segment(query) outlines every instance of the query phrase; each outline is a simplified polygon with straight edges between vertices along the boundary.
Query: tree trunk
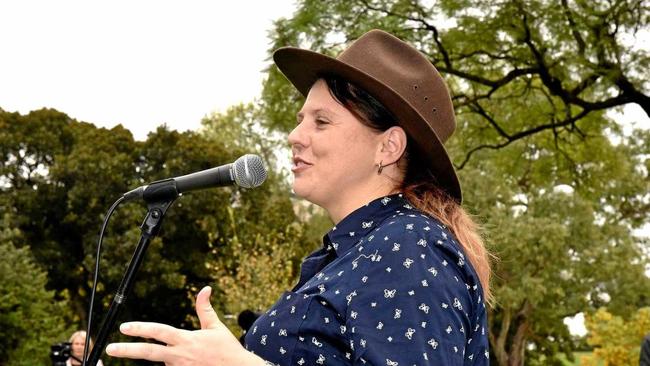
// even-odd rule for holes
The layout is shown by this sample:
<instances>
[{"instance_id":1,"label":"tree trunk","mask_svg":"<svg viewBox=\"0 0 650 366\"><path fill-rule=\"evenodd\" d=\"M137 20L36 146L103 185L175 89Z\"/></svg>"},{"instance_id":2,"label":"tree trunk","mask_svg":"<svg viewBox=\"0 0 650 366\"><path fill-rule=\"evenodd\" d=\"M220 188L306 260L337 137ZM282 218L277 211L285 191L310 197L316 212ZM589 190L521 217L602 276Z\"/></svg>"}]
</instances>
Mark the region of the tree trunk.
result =
<instances>
[{"instance_id":1,"label":"tree trunk","mask_svg":"<svg viewBox=\"0 0 650 366\"><path fill-rule=\"evenodd\" d=\"M74 311L75 315L79 316L79 321L83 328L86 328L88 321L88 309L90 298L90 293L92 289L85 280L80 283L76 289L69 289L71 305ZM84 279L92 277L91 275L84 266L81 266L81 275ZM95 302L95 308L101 305L101 301ZM97 319L93 319L93 323L97 323ZM85 293L85 296L80 295Z\"/></svg>"},{"instance_id":2,"label":"tree trunk","mask_svg":"<svg viewBox=\"0 0 650 366\"><path fill-rule=\"evenodd\" d=\"M530 326L530 322L528 317L533 308L529 301L526 300L516 317L516 320L518 324L516 332L511 341L511 346L509 354L509 366L523 366L524 362L525 350L527 336Z\"/></svg>"},{"instance_id":3,"label":"tree trunk","mask_svg":"<svg viewBox=\"0 0 650 366\"><path fill-rule=\"evenodd\" d=\"M508 366L523 366L525 353L526 335L529 328L529 322L526 318L518 327L515 336L513 337L512 344L510 351Z\"/></svg>"},{"instance_id":4,"label":"tree trunk","mask_svg":"<svg viewBox=\"0 0 650 366\"><path fill-rule=\"evenodd\" d=\"M503 309L503 313L502 317L501 326L499 330L498 335L494 335L491 331L488 334L491 347L491 351L496 359L499 366L508 366L508 353L506 347L507 336L509 332L511 320L511 309Z\"/></svg>"},{"instance_id":5,"label":"tree trunk","mask_svg":"<svg viewBox=\"0 0 650 366\"><path fill-rule=\"evenodd\" d=\"M79 290L75 291L70 291L70 303L75 315L79 316L79 320L81 325L87 325L87 310L86 299L79 295Z\"/></svg>"},{"instance_id":6,"label":"tree trunk","mask_svg":"<svg viewBox=\"0 0 650 366\"><path fill-rule=\"evenodd\" d=\"M502 309L500 326L498 330L496 329L488 334L491 350L490 350L496 360L497 366L523 366L525 358L525 350L526 342L530 326L529 316L533 308L528 301L525 300L519 311L513 315L513 309ZM491 325L489 329L493 329Z\"/></svg>"}]
</instances>

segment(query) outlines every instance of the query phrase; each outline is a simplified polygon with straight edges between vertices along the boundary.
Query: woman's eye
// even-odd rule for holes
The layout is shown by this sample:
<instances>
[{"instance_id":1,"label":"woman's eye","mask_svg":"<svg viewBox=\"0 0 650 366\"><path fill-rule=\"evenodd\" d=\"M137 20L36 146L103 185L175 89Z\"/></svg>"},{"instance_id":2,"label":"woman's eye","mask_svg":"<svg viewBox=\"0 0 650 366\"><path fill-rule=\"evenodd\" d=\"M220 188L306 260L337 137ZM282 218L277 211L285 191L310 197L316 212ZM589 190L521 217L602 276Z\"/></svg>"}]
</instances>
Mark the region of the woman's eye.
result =
<instances>
[{"instance_id":1,"label":"woman's eye","mask_svg":"<svg viewBox=\"0 0 650 366\"><path fill-rule=\"evenodd\" d=\"M317 125L324 125L329 123L330 122L324 119L318 118L315 121Z\"/></svg>"}]
</instances>

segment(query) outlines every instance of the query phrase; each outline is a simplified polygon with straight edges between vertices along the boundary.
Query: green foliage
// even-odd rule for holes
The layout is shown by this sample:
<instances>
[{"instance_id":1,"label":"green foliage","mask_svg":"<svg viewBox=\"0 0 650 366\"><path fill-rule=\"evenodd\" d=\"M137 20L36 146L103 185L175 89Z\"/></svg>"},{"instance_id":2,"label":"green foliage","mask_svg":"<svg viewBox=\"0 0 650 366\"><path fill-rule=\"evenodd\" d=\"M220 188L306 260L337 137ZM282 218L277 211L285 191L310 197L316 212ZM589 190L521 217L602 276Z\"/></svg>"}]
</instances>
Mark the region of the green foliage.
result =
<instances>
[{"instance_id":1,"label":"green foliage","mask_svg":"<svg viewBox=\"0 0 650 366\"><path fill-rule=\"evenodd\" d=\"M0 174L4 183L1 189L2 213L13 213L18 228L23 232L36 260L48 273L48 288L56 290L58 296L69 296L71 305L80 324L84 322L87 305L85 297L89 292L90 269L98 230L103 213L117 195L129 187L135 154L132 136L125 129L118 127L110 131L74 121L64 114L53 110L43 109L25 116L0 111Z\"/></svg>"},{"instance_id":2,"label":"green foliage","mask_svg":"<svg viewBox=\"0 0 650 366\"><path fill-rule=\"evenodd\" d=\"M650 282L645 273L648 263L644 239L633 236L631 231L650 222L649 131L636 129L628 135L604 113L609 109L633 102L650 112L645 71L650 60L647 50L632 47L622 39L648 26L647 1L588 2L578 1L508 1L448 0L433 2L392 0L300 1L293 17L276 21L272 48L290 45L333 54L372 28L385 29L419 48L449 82L457 114L457 131L446 147L459 171L467 210L480 214L488 244L497 257L493 287L497 300L489 315L492 362L499 365L562 365L561 355L570 355L577 346L563 322L564 317L605 306L622 315L647 303ZM270 68L264 85L262 104L265 127L287 132L293 129L295 114L303 100L274 66Z\"/></svg>"},{"instance_id":3,"label":"green foliage","mask_svg":"<svg viewBox=\"0 0 650 366\"><path fill-rule=\"evenodd\" d=\"M246 309L257 312L261 312L270 307L283 292L293 287L298 277L300 265L303 257L310 251L314 249L314 245L305 245L307 239L301 225L296 223L289 226L282 230L272 230L267 233L257 235L254 242L247 250L240 242L235 241L231 244L237 249L233 259L236 264L234 268L220 267L215 268L218 286L223 293L224 303L224 311L229 314L237 314ZM230 328L236 334L241 331L235 326Z\"/></svg>"},{"instance_id":4,"label":"green foliage","mask_svg":"<svg viewBox=\"0 0 650 366\"><path fill-rule=\"evenodd\" d=\"M14 242L22 240L21 232L10 225L10 216L6 215L0 219L0 275L0 339L0 364L20 366L25 365L48 364L50 346L55 343L66 340L70 333L66 322L70 317L70 312L65 301L59 301L55 300L53 291L48 291L45 287L47 280L46 273L35 264L28 246L17 248Z\"/></svg>"},{"instance_id":5,"label":"green foliage","mask_svg":"<svg viewBox=\"0 0 650 366\"><path fill-rule=\"evenodd\" d=\"M592 356L584 359L584 365L597 365L599 361L607 365L624 365L635 366L639 364L640 350L640 346L643 340L644 336L650 333L650 307L644 307L639 309L626 319L620 316L613 315L604 308L600 308L595 313L586 315L586 326L588 330L587 343L595 348Z\"/></svg>"},{"instance_id":6,"label":"green foliage","mask_svg":"<svg viewBox=\"0 0 650 366\"><path fill-rule=\"evenodd\" d=\"M36 262L47 271L47 286L60 298L67 298L73 310L71 325L81 327L85 322L94 262L96 239L106 210L116 198L133 187L155 180L184 174L231 162L244 153L258 153L274 164L280 144L257 130L248 112L250 108L243 106L223 115L215 115L207 119L202 133L180 133L161 126L143 142L135 142L128 131L120 127L108 130L73 120L62 113L52 110L35 111L25 116L0 111L0 214L10 215L25 239L16 245L22 248L29 243ZM128 303L119 320L133 319L164 322L178 327L189 328L195 326L193 300L197 290L207 284L215 283L217 275L237 277L245 274L238 269L247 256L270 255L276 247L294 268L285 274L295 277L275 277L259 296L267 300L278 286L294 282L301 257L317 243L311 231L306 231L296 219L284 176L271 170L267 183L253 190L230 188L193 192L178 199L168 211L160 235L150 244ZM145 207L137 202L121 205L112 219L104 243L96 315L104 315L140 236L139 226L145 213ZM216 286L213 300L217 309L223 312L231 302L227 291ZM264 271L268 268L241 266L246 270Z\"/></svg>"}]
</instances>

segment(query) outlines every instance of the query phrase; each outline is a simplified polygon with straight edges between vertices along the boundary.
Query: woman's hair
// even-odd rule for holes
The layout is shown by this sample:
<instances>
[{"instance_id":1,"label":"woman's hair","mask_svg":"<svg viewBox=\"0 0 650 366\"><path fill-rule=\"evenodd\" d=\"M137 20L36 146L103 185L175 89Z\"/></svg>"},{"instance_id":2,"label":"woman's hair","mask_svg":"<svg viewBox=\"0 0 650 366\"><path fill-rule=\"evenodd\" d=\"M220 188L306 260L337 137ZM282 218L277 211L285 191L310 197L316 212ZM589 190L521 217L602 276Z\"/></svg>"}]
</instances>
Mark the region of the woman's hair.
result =
<instances>
[{"instance_id":1,"label":"woman's hair","mask_svg":"<svg viewBox=\"0 0 650 366\"><path fill-rule=\"evenodd\" d=\"M74 342L74 339L78 337L81 337L84 341L85 343L86 335L86 331L82 330L77 330L79 331L75 331L71 336L70 335L69 342ZM92 350L93 346L93 341L91 337L89 344L89 351Z\"/></svg>"},{"instance_id":2,"label":"woman's hair","mask_svg":"<svg viewBox=\"0 0 650 366\"><path fill-rule=\"evenodd\" d=\"M478 275L486 301L491 302L492 298L490 287L490 259L491 255L486 248L479 232L480 227L460 205L436 184L436 178L427 167L427 163L419 152L415 143L409 135L407 142L406 152L400 160L406 163L404 178L399 187L407 200L420 210L434 217L452 231ZM365 125L377 131L385 131L391 127L399 125L397 118L372 96L360 88L341 78L335 76L325 75L323 77L333 98L343 105Z\"/></svg>"}]
</instances>

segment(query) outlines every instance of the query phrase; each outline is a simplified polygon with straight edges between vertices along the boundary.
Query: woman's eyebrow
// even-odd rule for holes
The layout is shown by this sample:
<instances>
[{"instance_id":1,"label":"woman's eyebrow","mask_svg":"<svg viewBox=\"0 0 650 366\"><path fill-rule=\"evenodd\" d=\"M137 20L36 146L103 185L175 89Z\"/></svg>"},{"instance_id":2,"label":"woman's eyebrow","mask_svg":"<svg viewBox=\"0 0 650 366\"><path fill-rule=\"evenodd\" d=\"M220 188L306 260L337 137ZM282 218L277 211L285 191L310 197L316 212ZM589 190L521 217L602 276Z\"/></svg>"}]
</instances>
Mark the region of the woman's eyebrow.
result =
<instances>
[{"instance_id":1,"label":"woman's eyebrow","mask_svg":"<svg viewBox=\"0 0 650 366\"><path fill-rule=\"evenodd\" d=\"M336 116L336 113L328 109L320 108L316 108L316 109L308 111L308 113L313 114L322 114L326 116L331 118ZM296 114L298 122L304 118L305 112L301 110Z\"/></svg>"}]
</instances>

